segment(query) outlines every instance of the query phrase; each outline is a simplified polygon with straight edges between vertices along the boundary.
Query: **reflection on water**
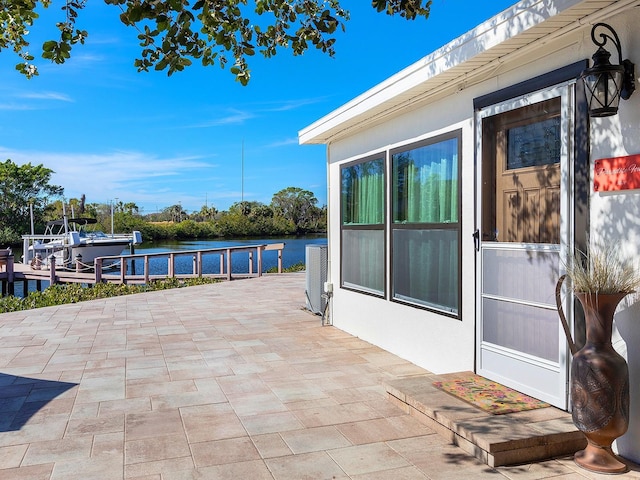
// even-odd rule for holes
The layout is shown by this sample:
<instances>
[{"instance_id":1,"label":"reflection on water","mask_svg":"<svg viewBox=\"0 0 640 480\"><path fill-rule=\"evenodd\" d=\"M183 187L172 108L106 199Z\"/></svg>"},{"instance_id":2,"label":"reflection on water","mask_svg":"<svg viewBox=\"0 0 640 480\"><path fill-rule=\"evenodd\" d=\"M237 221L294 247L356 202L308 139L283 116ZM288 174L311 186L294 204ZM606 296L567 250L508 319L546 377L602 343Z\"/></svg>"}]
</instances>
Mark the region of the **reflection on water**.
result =
<instances>
[{"instance_id":1,"label":"reflection on water","mask_svg":"<svg viewBox=\"0 0 640 480\"><path fill-rule=\"evenodd\" d=\"M302 237L256 239L256 238L225 240L198 240L174 242L143 243L141 247L136 249L136 254L175 251L201 250L234 246L246 246L279 243L285 243L285 247L282 253L283 263L283 268L287 268L295 264L305 262L305 249L308 244L327 244L326 236L307 236ZM239 252L232 254L232 273L248 273L249 252ZM203 258L203 272L220 272L220 255L208 255ZM193 260L189 255L176 257L176 273L182 273L192 272ZM268 250L263 252L263 272L277 266L277 250ZM155 275L167 274L167 258L150 263L150 274ZM141 259L137 261L136 271L142 272L143 264ZM254 263L253 272L257 271L257 259L254 253Z\"/></svg>"}]
</instances>

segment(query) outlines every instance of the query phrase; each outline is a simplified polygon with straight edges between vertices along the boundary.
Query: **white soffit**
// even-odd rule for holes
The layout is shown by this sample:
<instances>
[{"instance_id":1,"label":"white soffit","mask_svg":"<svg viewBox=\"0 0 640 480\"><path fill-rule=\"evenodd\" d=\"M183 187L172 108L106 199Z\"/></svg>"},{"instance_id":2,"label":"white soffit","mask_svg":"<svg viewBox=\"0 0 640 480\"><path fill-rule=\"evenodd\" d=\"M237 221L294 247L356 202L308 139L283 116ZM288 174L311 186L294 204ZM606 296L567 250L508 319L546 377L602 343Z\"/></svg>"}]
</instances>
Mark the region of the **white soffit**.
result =
<instances>
[{"instance_id":1,"label":"white soffit","mask_svg":"<svg viewBox=\"0 0 640 480\"><path fill-rule=\"evenodd\" d=\"M639 4L640 0L523 0L514 5L362 94L299 132L299 144L327 144L380 121L401 109L424 102L445 92L453 92L479 79L483 79L501 64L526 53L553 39Z\"/></svg>"}]
</instances>

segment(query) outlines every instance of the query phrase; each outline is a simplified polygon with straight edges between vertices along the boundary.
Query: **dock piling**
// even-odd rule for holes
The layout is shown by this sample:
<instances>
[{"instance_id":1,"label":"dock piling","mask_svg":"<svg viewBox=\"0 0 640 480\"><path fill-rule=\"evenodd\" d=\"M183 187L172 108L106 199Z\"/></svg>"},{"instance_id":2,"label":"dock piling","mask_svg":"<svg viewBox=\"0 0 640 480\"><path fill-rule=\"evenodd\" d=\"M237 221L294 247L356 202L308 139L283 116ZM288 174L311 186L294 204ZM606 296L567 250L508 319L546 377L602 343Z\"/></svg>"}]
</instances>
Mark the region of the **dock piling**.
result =
<instances>
[{"instance_id":1,"label":"dock piling","mask_svg":"<svg viewBox=\"0 0 640 480\"><path fill-rule=\"evenodd\" d=\"M201 250L177 251L98 257L93 260L94 272L84 272L80 265L84 266L81 261L81 257L76 256L74 269L59 268L54 255L47 257L49 269L38 269L35 265L19 263L14 266L13 257L3 256L0 268L0 278L2 294L14 295L14 281L24 282L35 281L39 292L41 288L41 281L49 280L50 286L59 283L71 283L96 284L105 282L127 284L147 284L154 280L174 277L183 278L203 277L229 279L261 276L264 272L263 266L264 250L277 250L278 271L282 271L282 251L284 243L244 246L234 246ZM206 256L219 256L219 271L204 272L204 258ZM151 258L158 262L167 261L167 273L152 274L150 270ZM232 259L244 261L249 257L248 273L243 269L234 273ZM103 268L105 264L117 264L119 261L119 270L111 271ZM136 273L132 266L139 260L143 266L144 271ZM177 265L177 256L191 259L186 265L182 262ZM179 265L182 271L176 270Z\"/></svg>"},{"instance_id":2,"label":"dock piling","mask_svg":"<svg viewBox=\"0 0 640 480\"><path fill-rule=\"evenodd\" d=\"M49 269L50 275L49 282L50 280L50 285L54 285L56 282L56 259L55 255L52 254L49 258Z\"/></svg>"}]
</instances>

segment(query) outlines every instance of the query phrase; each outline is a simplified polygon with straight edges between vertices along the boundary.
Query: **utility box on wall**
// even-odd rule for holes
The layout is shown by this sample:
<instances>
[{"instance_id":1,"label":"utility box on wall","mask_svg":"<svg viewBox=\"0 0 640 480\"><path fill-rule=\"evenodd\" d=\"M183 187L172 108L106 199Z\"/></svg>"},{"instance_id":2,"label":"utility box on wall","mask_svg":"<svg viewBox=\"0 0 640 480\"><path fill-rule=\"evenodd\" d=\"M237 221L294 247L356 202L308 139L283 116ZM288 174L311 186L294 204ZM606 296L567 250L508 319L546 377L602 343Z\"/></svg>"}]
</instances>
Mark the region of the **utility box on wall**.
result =
<instances>
[{"instance_id":1,"label":"utility box on wall","mask_svg":"<svg viewBox=\"0 0 640 480\"><path fill-rule=\"evenodd\" d=\"M306 281L307 309L316 314L322 314L326 305L327 300L324 294L324 285L327 280L328 260L328 249L327 245L306 245L305 255Z\"/></svg>"}]
</instances>

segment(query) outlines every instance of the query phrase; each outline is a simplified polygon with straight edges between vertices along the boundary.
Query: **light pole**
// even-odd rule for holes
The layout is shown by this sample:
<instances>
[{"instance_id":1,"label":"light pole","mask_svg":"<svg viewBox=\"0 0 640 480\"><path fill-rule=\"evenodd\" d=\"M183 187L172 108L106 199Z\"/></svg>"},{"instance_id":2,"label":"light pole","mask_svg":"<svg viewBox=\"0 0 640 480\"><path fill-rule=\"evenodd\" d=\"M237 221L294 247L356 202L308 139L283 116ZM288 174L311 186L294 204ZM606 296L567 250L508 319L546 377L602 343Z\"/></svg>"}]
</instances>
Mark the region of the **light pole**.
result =
<instances>
[{"instance_id":1,"label":"light pole","mask_svg":"<svg viewBox=\"0 0 640 480\"><path fill-rule=\"evenodd\" d=\"M112 199L111 204L111 235L113 238L114 234L114 202ZM116 197L115 200L116 203L118 201L118 197Z\"/></svg>"}]
</instances>

